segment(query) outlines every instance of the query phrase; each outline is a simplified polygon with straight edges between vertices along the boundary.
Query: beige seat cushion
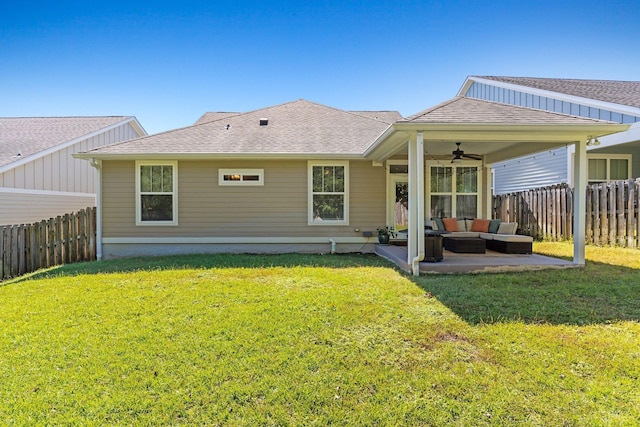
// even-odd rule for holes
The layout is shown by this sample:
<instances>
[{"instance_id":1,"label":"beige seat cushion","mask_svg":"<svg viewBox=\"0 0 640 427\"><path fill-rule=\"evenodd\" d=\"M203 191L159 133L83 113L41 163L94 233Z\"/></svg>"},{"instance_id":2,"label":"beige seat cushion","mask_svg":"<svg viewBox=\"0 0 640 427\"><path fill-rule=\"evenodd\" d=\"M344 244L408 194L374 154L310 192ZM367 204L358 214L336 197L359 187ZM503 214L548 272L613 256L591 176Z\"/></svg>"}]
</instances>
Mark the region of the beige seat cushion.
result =
<instances>
[{"instance_id":1,"label":"beige seat cushion","mask_svg":"<svg viewBox=\"0 0 640 427\"><path fill-rule=\"evenodd\" d=\"M533 238L530 236L521 235L507 234L497 234L493 235L493 240L499 241L510 242L533 242Z\"/></svg>"}]
</instances>

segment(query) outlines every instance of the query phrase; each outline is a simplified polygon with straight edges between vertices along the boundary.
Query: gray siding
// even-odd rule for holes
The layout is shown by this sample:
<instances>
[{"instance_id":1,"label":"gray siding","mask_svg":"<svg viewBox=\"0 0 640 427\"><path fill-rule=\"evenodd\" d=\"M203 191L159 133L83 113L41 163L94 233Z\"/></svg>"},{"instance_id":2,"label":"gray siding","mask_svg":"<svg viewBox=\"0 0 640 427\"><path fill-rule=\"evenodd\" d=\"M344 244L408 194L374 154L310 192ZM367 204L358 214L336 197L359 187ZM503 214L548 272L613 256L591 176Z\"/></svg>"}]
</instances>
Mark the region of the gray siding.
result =
<instances>
[{"instance_id":1,"label":"gray siding","mask_svg":"<svg viewBox=\"0 0 640 427\"><path fill-rule=\"evenodd\" d=\"M47 194L41 193L19 192L4 190L0 188L0 226L4 225L29 224L60 215L76 212L91 206L95 206L95 196L90 194L56 193L51 193Z\"/></svg>"},{"instance_id":2,"label":"gray siding","mask_svg":"<svg viewBox=\"0 0 640 427\"><path fill-rule=\"evenodd\" d=\"M373 231L385 223L385 168L372 166L370 161L353 161L349 162L350 184L350 224L343 226L328 226L308 225L307 196L307 160L255 160L251 161L178 161L178 226L135 226L135 161L103 161L103 238L141 237L287 237L361 237L364 230ZM264 186L218 186L218 168L264 169Z\"/></svg>"},{"instance_id":3,"label":"gray siding","mask_svg":"<svg viewBox=\"0 0 640 427\"><path fill-rule=\"evenodd\" d=\"M494 164L493 166L494 174L494 194L502 194L520 191L567 182L568 178L567 161L568 151L565 147L553 150L542 152L532 156L528 156Z\"/></svg>"}]
</instances>

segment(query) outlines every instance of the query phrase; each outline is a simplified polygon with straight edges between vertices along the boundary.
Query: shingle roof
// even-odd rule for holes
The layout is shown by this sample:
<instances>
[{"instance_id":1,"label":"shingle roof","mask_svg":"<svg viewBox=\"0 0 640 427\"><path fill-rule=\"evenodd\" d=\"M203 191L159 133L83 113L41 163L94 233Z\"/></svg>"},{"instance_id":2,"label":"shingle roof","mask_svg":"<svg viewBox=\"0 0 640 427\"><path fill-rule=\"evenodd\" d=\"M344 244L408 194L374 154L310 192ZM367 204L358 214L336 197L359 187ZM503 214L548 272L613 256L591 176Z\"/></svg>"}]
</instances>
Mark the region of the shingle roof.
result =
<instances>
[{"instance_id":1,"label":"shingle roof","mask_svg":"<svg viewBox=\"0 0 640 427\"><path fill-rule=\"evenodd\" d=\"M242 114L234 115L195 125L104 147L91 151L98 154L286 154L361 154L368 145L394 121L400 119L401 115L396 112L386 112L378 113L378 120L370 116L377 113L367 114L348 112L303 100L299 100ZM263 118L268 119L268 124L262 127L259 122Z\"/></svg>"},{"instance_id":2,"label":"shingle roof","mask_svg":"<svg viewBox=\"0 0 640 427\"><path fill-rule=\"evenodd\" d=\"M455 124L519 124L523 125L536 124L579 124L610 123L599 120L574 116L505 104L465 97L456 97L445 102L410 116L400 122Z\"/></svg>"},{"instance_id":3,"label":"shingle roof","mask_svg":"<svg viewBox=\"0 0 640 427\"><path fill-rule=\"evenodd\" d=\"M222 119L235 115L239 114L241 113L233 112L206 112L193 124L197 124L196 125L208 122Z\"/></svg>"},{"instance_id":4,"label":"shingle roof","mask_svg":"<svg viewBox=\"0 0 640 427\"><path fill-rule=\"evenodd\" d=\"M512 77L490 76L476 76L479 78L507 83L570 95L585 98L640 108L640 81L591 80L550 78Z\"/></svg>"},{"instance_id":5,"label":"shingle roof","mask_svg":"<svg viewBox=\"0 0 640 427\"><path fill-rule=\"evenodd\" d=\"M112 116L110 117L50 117L28 118L0 118L0 166L4 166L21 159L64 143L81 137L129 118L121 116Z\"/></svg>"}]
</instances>

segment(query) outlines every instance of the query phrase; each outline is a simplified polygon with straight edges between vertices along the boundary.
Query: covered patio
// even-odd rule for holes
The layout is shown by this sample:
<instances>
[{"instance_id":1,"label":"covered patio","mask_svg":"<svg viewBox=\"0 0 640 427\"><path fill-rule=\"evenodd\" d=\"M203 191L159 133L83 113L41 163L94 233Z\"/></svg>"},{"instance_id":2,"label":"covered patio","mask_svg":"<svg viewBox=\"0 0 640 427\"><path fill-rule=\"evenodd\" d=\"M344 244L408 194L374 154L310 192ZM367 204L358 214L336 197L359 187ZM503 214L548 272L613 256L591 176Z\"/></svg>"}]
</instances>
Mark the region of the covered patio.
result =
<instances>
[{"instance_id":1,"label":"covered patio","mask_svg":"<svg viewBox=\"0 0 640 427\"><path fill-rule=\"evenodd\" d=\"M424 232L426 222L433 214L425 207L429 204L430 190L425 184L425 158L443 165L458 160L451 157L457 143L461 143L466 153L474 153L474 158L468 162L477 167L482 185L478 192L478 216L491 219L491 167L493 163L571 145L575 147L573 166L575 186L579 188L587 188L587 166L586 147L589 141L602 136L626 130L629 126L604 121L462 97L456 97L439 105L394 123L372 143L364 155L376 165L387 165L394 160L406 159L408 167L408 223L406 248L377 249L415 275L443 267L439 267L421 262L425 257ZM460 270L470 269L475 262L478 270L482 265L505 268L515 268L516 264L551 265L556 261L540 259L532 255L527 258L508 256L492 256L488 253L483 255L445 256L450 261L445 265L452 269L457 262ZM586 203L584 192L577 192L578 196L574 200L574 257L571 266L583 266L585 262L585 237Z\"/></svg>"},{"instance_id":2,"label":"covered patio","mask_svg":"<svg viewBox=\"0 0 640 427\"><path fill-rule=\"evenodd\" d=\"M506 254L489 250L482 254L455 253L445 250L443 260L439 262L428 262L420 261L419 266L419 274L476 273L485 273L508 272L527 271L545 269L573 268L579 266L573 262L536 254ZM392 262L405 271L411 273L413 268L408 262L408 252L406 246L385 245L377 245L375 249L376 254Z\"/></svg>"}]
</instances>

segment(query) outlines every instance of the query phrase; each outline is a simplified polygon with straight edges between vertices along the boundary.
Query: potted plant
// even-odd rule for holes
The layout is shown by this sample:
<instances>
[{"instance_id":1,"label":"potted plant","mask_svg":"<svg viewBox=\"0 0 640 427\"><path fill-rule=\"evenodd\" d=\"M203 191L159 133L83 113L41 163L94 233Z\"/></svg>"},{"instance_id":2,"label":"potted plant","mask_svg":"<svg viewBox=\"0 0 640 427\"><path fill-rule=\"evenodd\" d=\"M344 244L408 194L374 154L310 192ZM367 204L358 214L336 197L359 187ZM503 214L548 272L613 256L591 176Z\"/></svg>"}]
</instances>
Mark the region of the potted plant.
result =
<instances>
[{"instance_id":1,"label":"potted plant","mask_svg":"<svg viewBox=\"0 0 640 427\"><path fill-rule=\"evenodd\" d=\"M396 236L396 234L393 228L393 227L388 226L384 226L377 229L378 235L378 239L380 244L389 244L390 238Z\"/></svg>"}]
</instances>

